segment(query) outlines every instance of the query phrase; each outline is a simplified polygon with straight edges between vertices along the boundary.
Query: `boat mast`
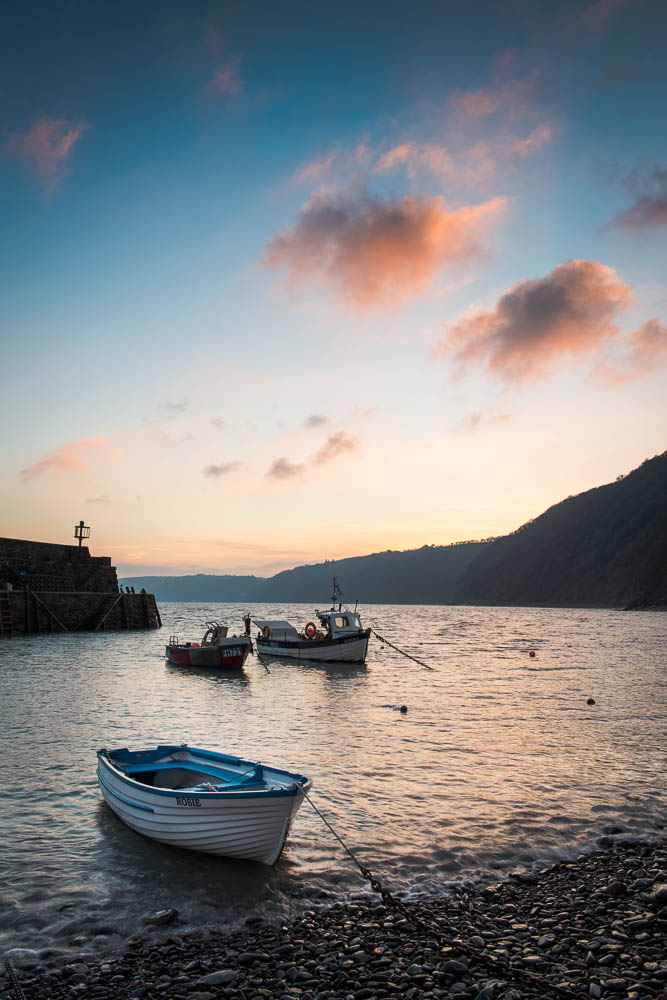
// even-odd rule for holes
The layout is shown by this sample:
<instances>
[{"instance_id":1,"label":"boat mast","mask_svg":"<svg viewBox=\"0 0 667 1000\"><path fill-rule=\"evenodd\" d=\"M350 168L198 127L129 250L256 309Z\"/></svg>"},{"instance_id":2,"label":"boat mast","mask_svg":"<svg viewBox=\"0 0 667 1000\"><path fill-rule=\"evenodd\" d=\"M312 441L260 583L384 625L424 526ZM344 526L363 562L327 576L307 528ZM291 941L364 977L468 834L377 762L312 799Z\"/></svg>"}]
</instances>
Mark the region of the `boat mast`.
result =
<instances>
[{"instance_id":1,"label":"boat mast","mask_svg":"<svg viewBox=\"0 0 667 1000\"><path fill-rule=\"evenodd\" d=\"M334 575L333 580L332 609L332 610L336 610L335 606L338 598L339 604L339 611L341 608L341 604L342 594L339 587L337 583L337 579Z\"/></svg>"}]
</instances>

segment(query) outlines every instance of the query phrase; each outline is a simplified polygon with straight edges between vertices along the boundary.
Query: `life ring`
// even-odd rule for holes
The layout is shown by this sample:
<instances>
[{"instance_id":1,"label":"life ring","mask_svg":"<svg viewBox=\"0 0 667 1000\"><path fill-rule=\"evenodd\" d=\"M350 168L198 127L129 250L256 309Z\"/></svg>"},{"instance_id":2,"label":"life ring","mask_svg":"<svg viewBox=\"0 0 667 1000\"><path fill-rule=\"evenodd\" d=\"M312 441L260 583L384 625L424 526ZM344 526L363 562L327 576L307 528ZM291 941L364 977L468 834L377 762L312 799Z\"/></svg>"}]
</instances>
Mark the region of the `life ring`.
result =
<instances>
[{"instance_id":1,"label":"life ring","mask_svg":"<svg viewBox=\"0 0 667 1000\"><path fill-rule=\"evenodd\" d=\"M270 638L271 632L269 625L265 625L262 630L262 634L264 638L264 639L268 640Z\"/></svg>"},{"instance_id":2,"label":"life ring","mask_svg":"<svg viewBox=\"0 0 667 1000\"><path fill-rule=\"evenodd\" d=\"M315 637L317 630L316 626L314 622L310 621L305 625L304 633L307 638L312 640Z\"/></svg>"}]
</instances>

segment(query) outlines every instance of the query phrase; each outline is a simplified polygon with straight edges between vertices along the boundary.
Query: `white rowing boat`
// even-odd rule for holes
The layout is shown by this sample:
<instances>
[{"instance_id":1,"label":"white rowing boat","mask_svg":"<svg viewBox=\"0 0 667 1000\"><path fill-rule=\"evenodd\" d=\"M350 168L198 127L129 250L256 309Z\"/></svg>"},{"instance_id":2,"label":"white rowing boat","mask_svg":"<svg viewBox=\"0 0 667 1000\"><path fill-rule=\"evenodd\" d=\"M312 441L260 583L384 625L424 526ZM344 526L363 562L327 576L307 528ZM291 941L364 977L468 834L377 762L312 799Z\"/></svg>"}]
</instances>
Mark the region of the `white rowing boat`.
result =
<instances>
[{"instance_id":1,"label":"white rowing boat","mask_svg":"<svg viewBox=\"0 0 667 1000\"><path fill-rule=\"evenodd\" d=\"M133 830L162 843L207 853L274 864L281 854L293 819L312 782L305 776L217 752L184 745L160 745L150 750L134 751L126 749L97 751L97 775L103 797L112 810Z\"/></svg>"}]
</instances>

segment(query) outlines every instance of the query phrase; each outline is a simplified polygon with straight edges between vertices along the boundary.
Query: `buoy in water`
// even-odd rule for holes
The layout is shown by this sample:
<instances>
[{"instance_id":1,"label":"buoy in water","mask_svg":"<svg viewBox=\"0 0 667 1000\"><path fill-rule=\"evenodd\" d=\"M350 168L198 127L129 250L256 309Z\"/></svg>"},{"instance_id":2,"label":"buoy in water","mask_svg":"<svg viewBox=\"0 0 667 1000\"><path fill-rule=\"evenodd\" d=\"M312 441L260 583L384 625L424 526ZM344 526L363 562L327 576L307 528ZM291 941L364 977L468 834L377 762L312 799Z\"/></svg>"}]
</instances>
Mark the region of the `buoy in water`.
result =
<instances>
[{"instance_id":1,"label":"buoy in water","mask_svg":"<svg viewBox=\"0 0 667 1000\"><path fill-rule=\"evenodd\" d=\"M529 655L532 659L533 658L537 655L536 654L534 650L530 650Z\"/></svg>"},{"instance_id":2,"label":"buoy in water","mask_svg":"<svg viewBox=\"0 0 667 1000\"><path fill-rule=\"evenodd\" d=\"M591 697L590 696L587 700L587 705L591 706L596 704L595 700Z\"/></svg>"}]
</instances>

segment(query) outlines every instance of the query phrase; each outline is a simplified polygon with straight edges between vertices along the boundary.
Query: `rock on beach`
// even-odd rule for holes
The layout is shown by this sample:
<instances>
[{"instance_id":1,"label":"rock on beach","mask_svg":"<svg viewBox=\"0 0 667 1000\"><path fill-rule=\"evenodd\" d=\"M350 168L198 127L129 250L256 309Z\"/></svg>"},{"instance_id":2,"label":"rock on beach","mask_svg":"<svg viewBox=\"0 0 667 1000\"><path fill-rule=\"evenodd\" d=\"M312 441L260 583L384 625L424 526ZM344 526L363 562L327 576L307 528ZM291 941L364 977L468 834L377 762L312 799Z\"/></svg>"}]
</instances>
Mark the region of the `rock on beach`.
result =
<instances>
[{"instance_id":1,"label":"rock on beach","mask_svg":"<svg viewBox=\"0 0 667 1000\"><path fill-rule=\"evenodd\" d=\"M202 931L179 934L178 922L169 927L170 937L156 945L135 939L124 953L100 961L83 954L60 968L44 968L43 953L6 952L26 997L47 1000L142 998L149 1000L337 1000L515 1000L560 997L637 1000L667 998L667 841L644 843L613 837L611 847L533 873L531 879L511 878L496 885L472 888L458 887L451 897L411 901L398 911L370 894L308 912L288 925L270 926L251 920L243 930L227 935ZM14 998L13 985L0 965L0 999Z\"/></svg>"}]
</instances>

